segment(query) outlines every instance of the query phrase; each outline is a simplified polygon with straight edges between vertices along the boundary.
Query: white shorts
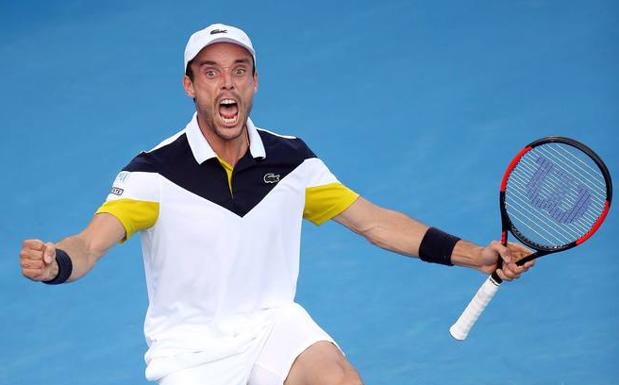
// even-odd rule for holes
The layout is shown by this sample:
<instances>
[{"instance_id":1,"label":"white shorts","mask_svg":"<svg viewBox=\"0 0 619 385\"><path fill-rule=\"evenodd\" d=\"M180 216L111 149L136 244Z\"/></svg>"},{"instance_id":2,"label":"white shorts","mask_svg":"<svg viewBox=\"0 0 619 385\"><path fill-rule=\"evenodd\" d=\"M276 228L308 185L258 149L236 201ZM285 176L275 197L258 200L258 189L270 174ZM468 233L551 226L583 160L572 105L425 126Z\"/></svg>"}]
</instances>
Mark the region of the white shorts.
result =
<instances>
[{"instance_id":1,"label":"white shorts","mask_svg":"<svg viewBox=\"0 0 619 385\"><path fill-rule=\"evenodd\" d=\"M209 384L228 385L282 385L287 377L294 361L302 352L315 343L321 341L329 341L336 345L334 341L326 332L322 330L304 309L296 303L289 306L272 310L269 316L273 321L273 325L269 335L253 352L249 351L245 356L245 360L253 360L253 365L248 366L238 365L238 361L226 358L174 372L160 379L158 385L205 385ZM245 367L250 367L249 373L245 371Z\"/></svg>"}]
</instances>

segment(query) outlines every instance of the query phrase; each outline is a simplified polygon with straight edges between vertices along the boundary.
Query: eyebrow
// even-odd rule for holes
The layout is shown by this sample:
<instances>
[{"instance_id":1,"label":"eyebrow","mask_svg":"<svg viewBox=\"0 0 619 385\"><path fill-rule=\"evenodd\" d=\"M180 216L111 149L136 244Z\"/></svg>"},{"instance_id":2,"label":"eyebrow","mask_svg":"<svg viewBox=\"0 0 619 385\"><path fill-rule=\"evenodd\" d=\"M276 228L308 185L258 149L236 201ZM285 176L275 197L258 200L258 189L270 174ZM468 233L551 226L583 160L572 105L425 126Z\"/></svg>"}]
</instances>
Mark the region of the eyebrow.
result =
<instances>
[{"instance_id":1,"label":"eyebrow","mask_svg":"<svg viewBox=\"0 0 619 385\"><path fill-rule=\"evenodd\" d=\"M208 65L218 66L220 65L216 62L208 60L205 60L198 63L199 66ZM244 59L239 59L235 60L233 64L251 64L251 61L247 58L242 58Z\"/></svg>"}]
</instances>

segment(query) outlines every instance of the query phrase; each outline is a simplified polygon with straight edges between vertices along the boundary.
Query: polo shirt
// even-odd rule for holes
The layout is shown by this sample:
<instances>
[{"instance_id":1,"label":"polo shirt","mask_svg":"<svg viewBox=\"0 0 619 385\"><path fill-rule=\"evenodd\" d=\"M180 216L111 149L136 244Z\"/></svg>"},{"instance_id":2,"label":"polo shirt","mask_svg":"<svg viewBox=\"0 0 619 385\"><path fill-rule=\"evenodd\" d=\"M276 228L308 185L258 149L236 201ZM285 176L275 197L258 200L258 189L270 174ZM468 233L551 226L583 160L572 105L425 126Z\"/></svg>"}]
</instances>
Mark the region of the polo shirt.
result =
<instances>
[{"instance_id":1,"label":"polo shirt","mask_svg":"<svg viewBox=\"0 0 619 385\"><path fill-rule=\"evenodd\" d=\"M149 303L144 326L146 341L152 350L154 343L173 345L176 338L181 345L187 330L209 324L214 320L290 304L294 300L299 269L301 226L304 218L318 225L338 215L357 199L358 195L338 181L323 162L299 138L279 135L257 127L248 119L249 149L233 168L219 159L202 134L195 114L185 128L149 151L140 153L119 173L105 202L96 212L113 214L124 226L127 239L137 232L141 233L142 246Z\"/></svg>"}]
</instances>

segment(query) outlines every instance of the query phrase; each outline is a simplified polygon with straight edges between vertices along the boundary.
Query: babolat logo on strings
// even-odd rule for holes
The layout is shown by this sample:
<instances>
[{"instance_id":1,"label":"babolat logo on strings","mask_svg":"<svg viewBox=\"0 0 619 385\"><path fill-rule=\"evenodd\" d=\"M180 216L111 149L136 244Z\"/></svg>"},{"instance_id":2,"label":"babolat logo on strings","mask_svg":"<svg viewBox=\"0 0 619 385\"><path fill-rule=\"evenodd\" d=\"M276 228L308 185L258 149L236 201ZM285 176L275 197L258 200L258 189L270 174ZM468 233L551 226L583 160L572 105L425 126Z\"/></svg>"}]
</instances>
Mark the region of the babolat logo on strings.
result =
<instances>
[{"instance_id":1,"label":"babolat logo on strings","mask_svg":"<svg viewBox=\"0 0 619 385\"><path fill-rule=\"evenodd\" d=\"M215 29L210 32L211 35L222 33L227 33L228 31L224 29Z\"/></svg>"},{"instance_id":2,"label":"babolat logo on strings","mask_svg":"<svg viewBox=\"0 0 619 385\"><path fill-rule=\"evenodd\" d=\"M570 224L578 220L585 215L592 201L592 194L591 190L582 184L576 184L574 178L560 169L552 162L540 155L536 160L537 167L526 185L526 194L531 204L535 207L544 210L557 222L563 224Z\"/></svg>"},{"instance_id":3,"label":"babolat logo on strings","mask_svg":"<svg viewBox=\"0 0 619 385\"><path fill-rule=\"evenodd\" d=\"M275 183L279 182L280 178L280 174L268 173L264 175L263 179L265 183Z\"/></svg>"}]
</instances>

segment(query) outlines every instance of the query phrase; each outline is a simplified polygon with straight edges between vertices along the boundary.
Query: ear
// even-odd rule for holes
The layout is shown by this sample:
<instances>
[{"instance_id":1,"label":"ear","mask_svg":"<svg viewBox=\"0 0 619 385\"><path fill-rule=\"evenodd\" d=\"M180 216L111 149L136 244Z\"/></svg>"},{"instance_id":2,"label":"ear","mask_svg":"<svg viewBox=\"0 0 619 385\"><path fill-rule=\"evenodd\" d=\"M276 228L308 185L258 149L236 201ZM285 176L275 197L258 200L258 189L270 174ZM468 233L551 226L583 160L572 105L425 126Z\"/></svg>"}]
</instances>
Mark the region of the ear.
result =
<instances>
[{"instance_id":1,"label":"ear","mask_svg":"<svg viewBox=\"0 0 619 385\"><path fill-rule=\"evenodd\" d=\"M186 75L184 75L183 80L183 87L187 95L193 98L195 98L195 93L192 80Z\"/></svg>"},{"instance_id":2,"label":"ear","mask_svg":"<svg viewBox=\"0 0 619 385\"><path fill-rule=\"evenodd\" d=\"M256 71L253 76L254 78L254 92L255 94L258 90L258 72Z\"/></svg>"}]
</instances>

